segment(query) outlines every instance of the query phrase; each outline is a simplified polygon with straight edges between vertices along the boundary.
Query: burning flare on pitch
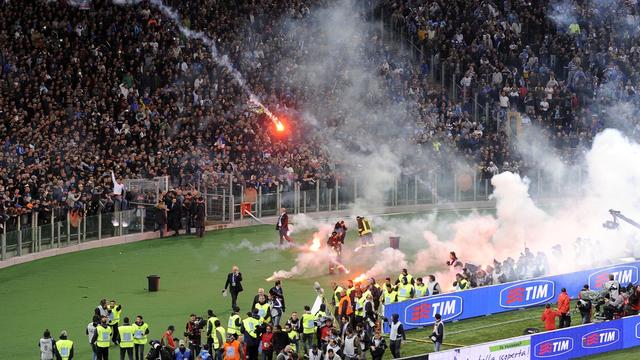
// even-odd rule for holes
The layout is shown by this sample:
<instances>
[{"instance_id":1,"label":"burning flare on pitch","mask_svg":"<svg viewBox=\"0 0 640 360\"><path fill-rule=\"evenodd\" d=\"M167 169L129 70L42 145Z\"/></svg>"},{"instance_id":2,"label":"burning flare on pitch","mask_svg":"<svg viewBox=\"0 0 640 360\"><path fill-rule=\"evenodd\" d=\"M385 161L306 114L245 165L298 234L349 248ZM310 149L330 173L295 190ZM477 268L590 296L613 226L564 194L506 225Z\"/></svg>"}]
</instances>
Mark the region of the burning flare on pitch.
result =
<instances>
[{"instance_id":1,"label":"burning flare on pitch","mask_svg":"<svg viewBox=\"0 0 640 360\"><path fill-rule=\"evenodd\" d=\"M366 274L363 273L356 277L353 281L355 283L360 283L367 279Z\"/></svg>"},{"instance_id":2,"label":"burning flare on pitch","mask_svg":"<svg viewBox=\"0 0 640 360\"><path fill-rule=\"evenodd\" d=\"M284 131L285 128L283 124L279 119L275 118L274 123L278 132L280 132Z\"/></svg>"},{"instance_id":3,"label":"burning flare on pitch","mask_svg":"<svg viewBox=\"0 0 640 360\"><path fill-rule=\"evenodd\" d=\"M309 250L313 252L317 252L320 248L321 247L321 243L319 235L316 232L313 236L312 244L310 245Z\"/></svg>"}]
</instances>

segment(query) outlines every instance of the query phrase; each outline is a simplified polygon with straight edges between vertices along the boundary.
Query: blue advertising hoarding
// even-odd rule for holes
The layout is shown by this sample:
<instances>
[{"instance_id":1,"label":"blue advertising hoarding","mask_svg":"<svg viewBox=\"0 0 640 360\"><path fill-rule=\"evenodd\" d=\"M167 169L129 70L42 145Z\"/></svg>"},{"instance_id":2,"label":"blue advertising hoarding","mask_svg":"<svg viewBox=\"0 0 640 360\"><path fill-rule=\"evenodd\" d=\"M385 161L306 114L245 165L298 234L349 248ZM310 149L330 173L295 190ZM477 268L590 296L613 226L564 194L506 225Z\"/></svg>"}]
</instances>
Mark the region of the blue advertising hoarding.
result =
<instances>
[{"instance_id":1,"label":"blue advertising hoarding","mask_svg":"<svg viewBox=\"0 0 640 360\"><path fill-rule=\"evenodd\" d=\"M435 322L434 314L439 313L444 321L460 320L540 305L556 301L561 288L566 288L569 295L575 298L585 283L589 285L591 289L600 289L608 279L609 274L613 274L616 280L625 285L630 282L635 284L639 283L640 262L633 262L624 264L529 280L476 288L468 290L426 297L387 305L384 309L384 314L388 319L393 314L397 313L406 330L427 326ZM385 324L385 331L388 332L388 324Z\"/></svg>"},{"instance_id":2,"label":"blue advertising hoarding","mask_svg":"<svg viewBox=\"0 0 640 360\"><path fill-rule=\"evenodd\" d=\"M593 324L578 326L547 332L531 335L531 359L541 360L568 359L576 358L640 346L640 315L621 319Z\"/></svg>"}]
</instances>

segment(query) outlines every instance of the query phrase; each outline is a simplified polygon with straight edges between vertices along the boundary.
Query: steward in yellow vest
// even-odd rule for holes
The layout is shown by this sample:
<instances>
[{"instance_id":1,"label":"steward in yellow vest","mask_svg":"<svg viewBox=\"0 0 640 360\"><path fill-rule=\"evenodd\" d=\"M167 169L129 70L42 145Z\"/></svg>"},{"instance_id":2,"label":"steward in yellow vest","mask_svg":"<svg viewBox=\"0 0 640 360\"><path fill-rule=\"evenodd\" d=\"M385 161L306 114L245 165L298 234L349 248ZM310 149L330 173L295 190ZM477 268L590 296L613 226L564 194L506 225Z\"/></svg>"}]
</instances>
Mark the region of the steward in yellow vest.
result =
<instances>
[{"instance_id":1,"label":"steward in yellow vest","mask_svg":"<svg viewBox=\"0 0 640 360\"><path fill-rule=\"evenodd\" d=\"M133 358L134 338L135 330L134 326L130 325L129 317L125 317L123 321L123 325L118 328L118 337L116 342L120 345L120 355L123 360L126 353L131 360Z\"/></svg>"},{"instance_id":2,"label":"steward in yellow vest","mask_svg":"<svg viewBox=\"0 0 640 360\"><path fill-rule=\"evenodd\" d=\"M112 330L108 323L108 317L104 315L101 319L101 323L97 326L91 342L95 347L98 358L108 358L109 352L109 347L111 343L112 335Z\"/></svg>"},{"instance_id":3,"label":"steward in yellow vest","mask_svg":"<svg viewBox=\"0 0 640 360\"><path fill-rule=\"evenodd\" d=\"M209 348L212 349L213 340L215 336L215 322L219 320L218 317L214 314L213 310L209 309L208 312L208 317L206 325L206 343L209 344Z\"/></svg>"},{"instance_id":4,"label":"steward in yellow vest","mask_svg":"<svg viewBox=\"0 0 640 360\"><path fill-rule=\"evenodd\" d=\"M401 282L398 286L398 297L397 295L398 302L400 302L408 300L412 298L414 294L414 290L413 285L409 284L406 277L404 277Z\"/></svg>"},{"instance_id":5,"label":"steward in yellow vest","mask_svg":"<svg viewBox=\"0 0 640 360\"><path fill-rule=\"evenodd\" d=\"M73 341L69 340L68 339L66 330L61 332L59 340L55 342L55 349L58 359L66 360L70 360L73 358L74 354Z\"/></svg>"},{"instance_id":6,"label":"steward in yellow vest","mask_svg":"<svg viewBox=\"0 0 640 360\"><path fill-rule=\"evenodd\" d=\"M122 305L117 305L115 300L111 300L108 308L109 314L109 325L112 329L112 340L115 342L118 337L118 329L120 321L122 310Z\"/></svg>"},{"instance_id":7,"label":"steward in yellow vest","mask_svg":"<svg viewBox=\"0 0 640 360\"><path fill-rule=\"evenodd\" d=\"M239 310L237 307L233 309L233 312L229 318L226 333L233 336L236 341L241 332L241 329L242 323L240 315L238 314Z\"/></svg>"},{"instance_id":8,"label":"steward in yellow vest","mask_svg":"<svg viewBox=\"0 0 640 360\"><path fill-rule=\"evenodd\" d=\"M134 346L136 354L143 354L141 357L144 356L144 347L148 342L149 325L143 321L143 317L140 315L138 315L134 324L133 323L134 331Z\"/></svg>"},{"instance_id":9,"label":"steward in yellow vest","mask_svg":"<svg viewBox=\"0 0 640 360\"><path fill-rule=\"evenodd\" d=\"M423 282L423 279L420 277L416 279L415 290L415 298L417 298L424 297L429 295L428 288Z\"/></svg>"}]
</instances>

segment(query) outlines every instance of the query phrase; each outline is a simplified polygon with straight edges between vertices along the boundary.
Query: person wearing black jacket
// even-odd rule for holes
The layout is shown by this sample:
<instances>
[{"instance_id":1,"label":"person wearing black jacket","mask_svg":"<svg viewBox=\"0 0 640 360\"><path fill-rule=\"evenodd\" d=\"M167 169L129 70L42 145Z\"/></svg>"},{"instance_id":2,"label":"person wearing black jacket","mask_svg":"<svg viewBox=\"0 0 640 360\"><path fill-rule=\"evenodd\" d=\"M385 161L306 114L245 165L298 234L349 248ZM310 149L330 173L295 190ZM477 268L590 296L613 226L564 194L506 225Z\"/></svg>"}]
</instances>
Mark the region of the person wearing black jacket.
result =
<instances>
[{"instance_id":1,"label":"person wearing black jacket","mask_svg":"<svg viewBox=\"0 0 640 360\"><path fill-rule=\"evenodd\" d=\"M279 354L285 347L291 343L291 340L286 332L283 331L281 325L277 325L274 327L273 340L272 338L273 350L273 354Z\"/></svg>"},{"instance_id":2,"label":"person wearing black jacket","mask_svg":"<svg viewBox=\"0 0 640 360\"><path fill-rule=\"evenodd\" d=\"M430 337L430 338L434 343L434 351L436 352L440 351L440 349L442 345L444 337L444 325L441 319L441 315L439 313L435 315L436 322L434 324L433 331Z\"/></svg>"},{"instance_id":3,"label":"person wearing black jacket","mask_svg":"<svg viewBox=\"0 0 640 360\"><path fill-rule=\"evenodd\" d=\"M233 309L237 307L237 298L239 293L243 291L243 288L241 283L243 279L238 267L234 265L232 268L232 272L227 275L227 277L223 292L227 292L226 291L228 287L231 294L231 298L232 302L231 307Z\"/></svg>"},{"instance_id":4,"label":"person wearing black jacket","mask_svg":"<svg viewBox=\"0 0 640 360\"><path fill-rule=\"evenodd\" d=\"M369 346L372 357L373 360L381 360L383 357L387 347L385 340L380 332L380 330L376 330L375 334Z\"/></svg>"},{"instance_id":5,"label":"person wearing black jacket","mask_svg":"<svg viewBox=\"0 0 640 360\"><path fill-rule=\"evenodd\" d=\"M406 339L404 330L403 325L399 320L399 314L392 314L392 320L390 324L390 336L389 334L390 342L390 348L393 358L401 358L400 351L402 341Z\"/></svg>"},{"instance_id":6,"label":"person wearing black jacket","mask_svg":"<svg viewBox=\"0 0 640 360\"><path fill-rule=\"evenodd\" d=\"M205 228L205 223L206 215L204 199L205 198L199 197L196 202L194 212L194 219L196 231L196 235L201 238L203 237Z\"/></svg>"}]
</instances>

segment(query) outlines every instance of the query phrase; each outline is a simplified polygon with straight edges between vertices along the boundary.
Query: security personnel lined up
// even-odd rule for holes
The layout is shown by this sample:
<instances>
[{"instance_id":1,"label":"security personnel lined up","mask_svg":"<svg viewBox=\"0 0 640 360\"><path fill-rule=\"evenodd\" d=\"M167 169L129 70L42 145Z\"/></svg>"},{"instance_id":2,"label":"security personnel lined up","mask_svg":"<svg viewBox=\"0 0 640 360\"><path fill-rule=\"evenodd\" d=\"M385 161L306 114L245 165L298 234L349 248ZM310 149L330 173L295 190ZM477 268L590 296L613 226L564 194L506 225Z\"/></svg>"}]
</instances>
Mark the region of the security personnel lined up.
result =
<instances>
[{"instance_id":1,"label":"security personnel lined up","mask_svg":"<svg viewBox=\"0 0 640 360\"><path fill-rule=\"evenodd\" d=\"M241 332L242 323L240 315L238 314L240 310L239 307L235 307L230 317L229 316L227 327L227 331L226 329L227 334L233 336L233 338L237 340Z\"/></svg>"},{"instance_id":2,"label":"security personnel lined up","mask_svg":"<svg viewBox=\"0 0 640 360\"><path fill-rule=\"evenodd\" d=\"M247 346L247 360L258 360L258 356L260 340L260 336L262 332L262 321L259 320L260 318L257 312L252 313L248 311L247 316L243 321L243 339Z\"/></svg>"},{"instance_id":3,"label":"security personnel lined up","mask_svg":"<svg viewBox=\"0 0 640 360\"><path fill-rule=\"evenodd\" d=\"M210 309L206 312L208 313L208 317L206 325L206 342L209 346L210 349L212 349L212 345L214 341L215 333L215 322L219 320L217 316L214 314L213 310ZM212 350L211 351L213 355L213 350Z\"/></svg>"},{"instance_id":4,"label":"security personnel lined up","mask_svg":"<svg viewBox=\"0 0 640 360\"><path fill-rule=\"evenodd\" d=\"M109 325L112 329L112 340L115 342L118 336L118 329L121 315L122 311L122 305L118 305L115 300L111 300L109 307Z\"/></svg>"},{"instance_id":5,"label":"security personnel lined up","mask_svg":"<svg viewBox=\"0 0 640 360\"><path fill-rule=\"evenodd\" d=\"M398 280L401 284L403 278L406 278L408 283L413 285L415 282L413 276L409 274L407 269L405 268L403 268L400 275L399 274Z\"/></svg>"},{"instance_id":6,"label":"security personnel lined up","mask_svg":"<svg viewBox=\"0 0 640 360\"><path fill-rule=\"evenodd\" d=\"M224 327L221 326L221 322L219 320L215 320L215 327L211 336L213 339L213 346L210 351L212 356L217 353L217 357L216 355L215 358L221 358L223 354L222 354L226 337L226 333Z\"/></svg>"},{"instance_id":7,"label":"security personnel lined up","mask_svg":"<svg viewBox=\"0 0 640 360\"><path fill-rule=\"evenodd\" d=\"M402 277L400 284L398 284L398 291L397 300L400 302L408 300L414 297L414 288L412 284L408 282L408 278L405 276L406 277Z\"/></svg>"},{"instance_id":8,"label":"security personnel lined up","mask_svg":"<svg viewBox=\"0 0 640 360\"><path fill-rule=\"evenodd\" d=\"M429 295L429 293L427 285L423 283L423 281L422 277L416 278L416 282L414 286L415 292L414 298L419 298L424 297Z\"/></svg>"},{"instance_id":9,"label":"security personnel lined up","mask_svg":"<svg viewBox=\"0 0 640 360\"><path fill-rule=\"evenodd\" d=\"M457 275L456 273L456 280L453 285L454 285L455 290L458 291L469 289L470 285L468 279L464 278L462 274L458 273Z\"/></svg>"},{"instance_id":10,"label":"security personnel lined up","mask_svg":"<svg viewBox=\"0 0 640 360\"><path fill-rule=\"evenodd\" d=\"M63 330L60 335L60 339L56 341L55 345L55 354L57 360L72 360L74 355L73 341L68 340L68 334L66 330Z\"/></svg>"},{"instance_id":11,"label":"security personnel lined up","mask_svg":"<svg viewBox=\"0 0 640 360\"><path fill-rule=\"evenodd\" d=\"M135 331L134 326L130 325L130 319L126 316L123 321L123 325L118 328L118 336L116 342L120 347L120 358L124 360L125 354L128 356L129 360L133 360L134 337Z\"/></svg>"},{"instance_id":12,"label":"security personnel lined up","mask_svg":"<svg viewBox=\"0 0 640 360\"><path fill-rule=\"evenodd\" d=\"M108 316L102 316L100 324L96 327L96 331L91 342L95 346L97 358L97 360L108 360L109 356L109 347L111 342L113 330L108 324Z\"/></svg>"},{"instance_id":13,"label":"security personnel lined up","mask_svg":"<svg viewBox=\"0 0 640 360\"><path fill-rule=\"evenodd\" d=\"M145 323L141 315L137 315L135 323L133 324L134 330L134 351L136 359L140 360L144 359L144 347L148 342L149 327L147 323Z\"/></svg>"},{"instance_id":14,"label":"security personnel lined up","mask_svg":"<svg viewBox=\"0 0 640 360\"><path fill-rule=\"evenodd\" d=\"M384 304L387 305L397 302L398 300L397 296L398 294L395 288L390 284L386 284L381 296Z\"/></svg>"}]
</instances>

